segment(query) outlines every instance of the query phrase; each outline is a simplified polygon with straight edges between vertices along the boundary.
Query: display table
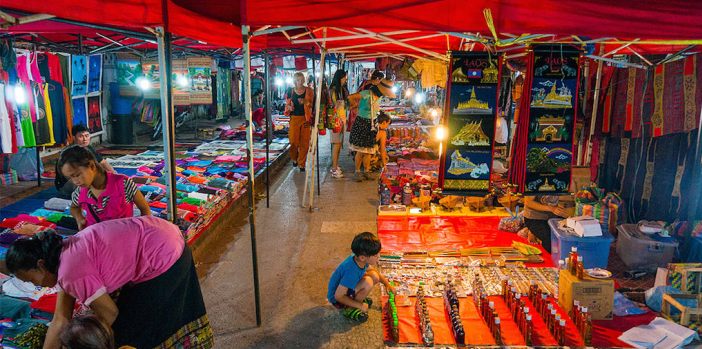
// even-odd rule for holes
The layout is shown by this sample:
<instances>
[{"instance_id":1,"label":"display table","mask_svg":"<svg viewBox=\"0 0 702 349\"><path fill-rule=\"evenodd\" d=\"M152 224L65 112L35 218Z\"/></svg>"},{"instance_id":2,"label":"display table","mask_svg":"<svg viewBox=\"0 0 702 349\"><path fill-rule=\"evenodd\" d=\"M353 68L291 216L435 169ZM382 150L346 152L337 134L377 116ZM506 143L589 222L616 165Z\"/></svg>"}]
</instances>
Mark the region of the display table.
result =
<instances>
[{"instance_id":1,"label":"display table","mask_svg":"<svg viewBox=\"0 0 702 349\"><path fill-rule=\"evenodd\" d=\"M422 251L443 251L485 247L510 247L514 241L526 243L524 239L512 233L498 231L499 216L406 216L378 215L378 235L382 244L382 254ZM423 345L414 306L417 297L411 296L403 296L407 300L397 305L399 341L393 342L391 324L387 316L388 308L388 298L385 294L382 298L384 340L389 346ZM624 331L649 322L656 316L653 312L641 315L624 317L616 317L612 320L595 320L592 324L592 347L630 347L617 339ZM487 326L480 316L472 297L460 297L460 315L466 334L466 345L496 345ZM450 329L450 323L444 309L443 299L439 297L425 297L434 335L435 345L456 345ZM503 341L505 345L525 345L524 340L502 296L489 296L489 300L493 302L502 322ZM557 344L540 315L534 315L533 345L552 346ZM557 310L566 320L566 346L582 346L585 342L564 310L557 306ZM543 263L524 264L528 269L532 267L552 267L553 263L550 255L542 249ZM399 268L404 273L418 269L416 265L395 264L394 268ZM528 305L534 306L526 299Z\"/></svg>"},{"instance_id":2,"label":"display table","mask_svg":"<svg viewBox=\"0 0 702 349\"><path fill-rule=\"evenodd\" d=\"M496 207L492 209L478 212L471 210L467 207L460 207L452 210L448 210L433 204L431 208L425 210L414 207L406 207L403 209L394 208L388 209L384 206L379 207L378 212L378 216L397 216L420 217L442 216L447 217L508 217L510 215L504 207Z\"/></svg>"}]
</instances>

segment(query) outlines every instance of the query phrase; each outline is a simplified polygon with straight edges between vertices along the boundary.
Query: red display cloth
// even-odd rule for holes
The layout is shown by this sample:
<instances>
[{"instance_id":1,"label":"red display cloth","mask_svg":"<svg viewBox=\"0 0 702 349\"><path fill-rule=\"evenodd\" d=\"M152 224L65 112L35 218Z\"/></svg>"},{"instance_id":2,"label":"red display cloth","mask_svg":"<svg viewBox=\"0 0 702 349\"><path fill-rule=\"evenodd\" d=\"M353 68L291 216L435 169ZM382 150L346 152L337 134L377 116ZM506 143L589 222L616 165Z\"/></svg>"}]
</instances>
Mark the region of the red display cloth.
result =
<instances>
[{"instance_id":1,"label":"red display cloth","mask_svg":"<svg viewBox=\"0 0 702 349\"><path fill-rule=\"evenodd\" d=\"M479 314L472 297L459 298L460 308L460 313L466 335L466 345L496 345L488 326ZM451 345L456 343L452 333L451 326L445 311L443 298L425 298L436 345ZM415 310L416 297L410 297L411 306L397 306L399 329L399 344L421 344L421 336ZM501 321L501 334L503 344L521 346L526 344L524 337L513 318L506 303L500 296L493 296L488 298L493 301ZM535 313L533 305L526 299L525 303L531 310L533 322L533 346L554 346L558 343L548 330L547 325L541 317ZM567 318L567 314L556 305L559 312L566 320L566 346L581 346L585 343L571 320ZM611 338L612 333L606 333L600 326L598 331L593 332L593 345L598 346L610 347L615 346L627 346L619 341L614 341L621 331ZM386 315L387 307L387 297L383 297L383 325L384 341L393 342L390 325Z\"/></svg>"},{"instance_id":2,"label":"red display cloth","mask_svg":"<svg viewBox=\"0 0 702 349\"><path fill-rule=\"evenodd\" d=\"M378 236L381 240L383 251L387 252L396 251L404 252L422 250L428 251L445 250L454 250L464 248L495 247L502 247L511 246L513 241L527 243L529 242L513 233L502 232L497 230L500 217L414 217L378 216ZM543 263L533 264L527 264L531 266L547 267L554 266L549 254L541 246L533 245L542 251Z\"/></svg>"},{"instance_id":3,"label":"red display cloth","mask_svg":"<svg viewBox=\"0 0 702 349\"><path fill-rule=\"evenodd\" d=\"M649 323L656 315L652 312L642 315L623 317L616 317L612 320L593 320L592 339L592 347L631 347L617 339L624 331L637 326ZM473 299L469 297L459 299L461 317L466 335L466 345L494 345L495 341L491 334L488 326L479 315ZM449 321L445 312L442 298L425 298L436 345L449 345L456 344L452 334ZM416 297L410 297L411 306L397 306L399 325L399 344L421 344L421 336L415 311ZM525 340L516 323L513 319L507 305L501 296L492 296L488 298L494 303L501 320L502 340L505 345L525 345ZM530 301L525 299L526 306L530 308L533 321L533 346L557 346L556 340L549 331L547 325ZM584 345L584 340L567 314L558 304L553 303L562 319L566 319L566 341L565 345L575 347ZM386 315L387 309L387 296L383 296L382 300L383 312L383 325L384 341L393 342L390 325Z\"/></svg>"}]
</instances>

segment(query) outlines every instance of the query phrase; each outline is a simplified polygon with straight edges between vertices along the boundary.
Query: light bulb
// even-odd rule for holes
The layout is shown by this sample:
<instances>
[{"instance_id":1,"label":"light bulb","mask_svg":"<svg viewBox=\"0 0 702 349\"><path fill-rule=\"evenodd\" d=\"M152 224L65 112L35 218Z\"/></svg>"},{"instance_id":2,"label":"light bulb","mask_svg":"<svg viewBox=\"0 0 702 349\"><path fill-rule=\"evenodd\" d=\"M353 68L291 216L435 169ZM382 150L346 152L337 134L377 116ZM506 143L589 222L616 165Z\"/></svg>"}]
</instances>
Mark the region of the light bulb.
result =
<instances>
[{"instance_id":1,"label":"light bulb","mask_svg":"<svg viewBox=\"0 0 702 349\"><path fill-rule=\"evenodd\" d=\"M410 98L412 96L412 92L409 88L405 93L405 97L408 98Z\"/></svg>"},{"instance_id":2,"label":"light bulb","mask_svg":"<svg viewBox=\"0 0 702 349\"><path fill-rule=\"evenodd\" d=\"M395 94L399 91L398 90L397 86L393 86L391 89L394 94Z\"/></svg>"},{"instance_id":3,"label":"light bulb","mask_svg":"<svg viewBox=\"0 0 702 349\"><path fill-rule=\"evenodd\" d=\"M414 98L415 103L420 104L424 102L424 94L420 93L417 93Z\"/></svg>"},{"instance_id":4,"label":"light bulb","mask_svg":"<svg viewBox=\"0 0 702 349\"><path fill-rule=\"evenodd\" d=\"M146 91L150 89L151 87L151 83L148 78L142 77L140 77L136 79L136 84L138 88L144 91Z\"/></svg>"},{"instance_id":5,"label":"light bulb","mask_svg":"<svg viewBox=\"0 0 702 349\"><path fill-rule=\"evenodd\" d=\"M187 87L189 83L189 79L184 75L177 75L176 82L180 87Z\"/></svg>"},{"instance_id":6,"label":"light bulb","mask_svg":"<svg viewBox=\"0 0 702 349\"><path fill-rule=\"evenodd\" d=\"M437 109L431 109L431 113L430 111L431 116L435 118L436 117L437 117L439 113Z\"/></svg>"},{"instance_id":7,"label":"light bulb","mask_svg":"<svg viewBox=\"0 0 702 349\"><path fill-rule=\"evenodd\" d=\"M274 80L274 84L279 87L282 86L283 86L284 82L282 78L278 77L277 76Z\"/></svg>"},{"instance_id":8,"label":"light bulb","mask_svg":"<svg viewBox=\"0 0 702 349\"><path fill-rule=\"evenodd\" d=\"M14 98L16 103L19 104L23 104L27 103L26 92L23 87L19 85L15 85L14 90Z\"/></svg>"},{"instance_id":9,"label":"light bulb","mask_svg":"<svg viewBox=\"0 0 702 349\"><path fill-rule=\"evenodd\" d=\"M436 127L435 134L435 138L439 141L443 141L446 137L447 132L445 126L441 125L440 125Z\"/></svg>"},{"instance_id":10,"label":"light bulb","mask_svg":"<svg viewBox=\"0 0 702 349\"><path fill-rule=\"evenodd\" d=\"M295 84L294 83L292 77L286 77L285 81L287 85L291 86Z\"/></svg>"}]
</instances>

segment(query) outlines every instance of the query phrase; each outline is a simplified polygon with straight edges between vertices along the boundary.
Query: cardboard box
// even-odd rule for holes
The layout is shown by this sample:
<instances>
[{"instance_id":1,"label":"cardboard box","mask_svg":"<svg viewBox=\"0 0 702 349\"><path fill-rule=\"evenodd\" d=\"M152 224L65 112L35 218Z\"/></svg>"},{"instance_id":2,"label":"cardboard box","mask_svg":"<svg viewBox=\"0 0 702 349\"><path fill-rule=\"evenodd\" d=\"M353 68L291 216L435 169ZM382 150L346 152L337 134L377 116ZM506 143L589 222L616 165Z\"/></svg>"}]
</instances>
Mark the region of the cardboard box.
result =
<instances>
[{"instance_id":1,"label":"cardboard box","mask_svg":"<svg viewBox=\"0 0 702 349\"><path fill-rule=\"evenodd\" d=\"M567 312L570 312L574 300L578 300L580 304L588 308L593 320L601 320L612 319L613 313L614 282L610 279L605 280L592 278L587 276L580 281L576 276L565 270L560 270L559 277L559 290L558 299L562 309Z\"/></svg>"}]
</instances>

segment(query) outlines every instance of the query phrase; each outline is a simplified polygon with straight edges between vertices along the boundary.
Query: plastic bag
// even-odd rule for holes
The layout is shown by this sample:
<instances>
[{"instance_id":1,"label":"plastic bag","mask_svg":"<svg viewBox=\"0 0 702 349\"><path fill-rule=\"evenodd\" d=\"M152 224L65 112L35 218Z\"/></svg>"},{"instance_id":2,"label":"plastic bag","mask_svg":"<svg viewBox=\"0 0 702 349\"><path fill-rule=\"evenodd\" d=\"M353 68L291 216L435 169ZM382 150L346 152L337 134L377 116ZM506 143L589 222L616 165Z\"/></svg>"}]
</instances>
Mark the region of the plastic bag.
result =
<instances>
[{"instance_id":1,"label":"plastic bag","mask_svg":"<svg viewBox=\"0 0 702 349\"><path fill-rule=\"evenodd\" d=\"M614 316L621 316L638 315L643 314L647 312L646 310L642 309L638 306L632 301L627 298L619 292L615 292L614 296L613 311Z\"/></svg>"},{"instance_id":2,"label":"plastic bag","mask_svg":"<svg viewBox=\"0 0 702 349\"><path fill-rule=\"evenodd\" d=\"M512 211L507 208L506 209L510 214L510 216L501 218L498 225L498 229L502 231L517 233L523 226L523 217L519 213L519 208L517 207L516 211Z\"/></svg>"},{"instance_id":3,"label":"plastic bag","mask_svg":"<svg viewBox=\"0 0 702 349\"><path fill-rule=\"evenodd\" d=\"M661 310L663 293L674 294L681 294L681 291L671 286L658 286L650 289L645 292L645 297L647 306L656 312L660 312Z\"/></svg>"},{"instance_id":4,"label":"plastic bag","mask_svg":"<svg viewBox=\"0 0 702 349\"><path fill-rule=\"evenodd\" d=\"M19 148L18 152L12 155L10 161L10 167L17 171L17 175L19 179L25 181L36 180L38 172L40 174L44 172L43 164L39 161L39 169L37 169L37 148L31 147L33 148Z\"/></svg>"}]
</instances>

